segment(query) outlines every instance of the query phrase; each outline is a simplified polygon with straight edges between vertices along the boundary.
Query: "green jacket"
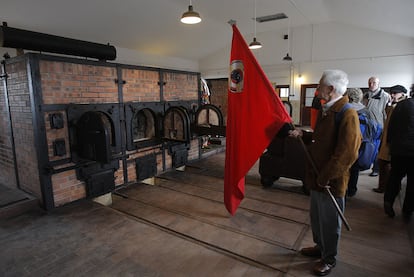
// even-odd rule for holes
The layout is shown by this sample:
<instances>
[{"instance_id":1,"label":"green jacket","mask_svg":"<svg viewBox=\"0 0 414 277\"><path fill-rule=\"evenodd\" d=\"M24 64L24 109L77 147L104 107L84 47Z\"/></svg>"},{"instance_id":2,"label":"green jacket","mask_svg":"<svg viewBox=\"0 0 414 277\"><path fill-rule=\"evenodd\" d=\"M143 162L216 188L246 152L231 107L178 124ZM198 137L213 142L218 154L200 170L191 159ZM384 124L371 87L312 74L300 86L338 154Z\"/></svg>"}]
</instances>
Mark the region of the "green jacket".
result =
<instances>
[{"instance_id":1,"label":"green jacket","mask_svg":"<svg viewBox=\"0 0 414 277\"><path fill-rule=\"evenodd\" d=\"M346 110L337 126L336 127L335 116L348 101L348 97L343 97L335 103L329 110L324 113L320 111L313 134L312 140L308 145L309 152L319 172L319 177L315 173L309 160L307 164L306 171L305 183L309 188L314 190L323 191L317 184L325 185L329 183L332 194L336 197L344 197L346 192L349 178L349 170L352 165L358 158L358 152L362 139L357 112L351 108Z\"/></svg>"}]
</instances>

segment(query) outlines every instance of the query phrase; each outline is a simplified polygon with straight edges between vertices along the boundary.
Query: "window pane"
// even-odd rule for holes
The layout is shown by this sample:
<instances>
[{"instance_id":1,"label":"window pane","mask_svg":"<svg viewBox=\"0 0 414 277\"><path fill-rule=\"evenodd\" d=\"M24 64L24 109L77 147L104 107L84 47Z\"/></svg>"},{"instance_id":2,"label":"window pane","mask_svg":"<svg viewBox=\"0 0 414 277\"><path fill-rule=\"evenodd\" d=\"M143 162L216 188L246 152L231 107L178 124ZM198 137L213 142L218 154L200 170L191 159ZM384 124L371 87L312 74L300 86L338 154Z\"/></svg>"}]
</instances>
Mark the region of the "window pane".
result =
<instances>
[{"instance_id":1,"label":"window pane","mask_svg":"<svg viewBox=\"0 0 414 277\"><path fill-rule=\"evenodd\" d=\"M289 97L289 88L280 88L280 97Z\"/></svg>"}]
</instances>

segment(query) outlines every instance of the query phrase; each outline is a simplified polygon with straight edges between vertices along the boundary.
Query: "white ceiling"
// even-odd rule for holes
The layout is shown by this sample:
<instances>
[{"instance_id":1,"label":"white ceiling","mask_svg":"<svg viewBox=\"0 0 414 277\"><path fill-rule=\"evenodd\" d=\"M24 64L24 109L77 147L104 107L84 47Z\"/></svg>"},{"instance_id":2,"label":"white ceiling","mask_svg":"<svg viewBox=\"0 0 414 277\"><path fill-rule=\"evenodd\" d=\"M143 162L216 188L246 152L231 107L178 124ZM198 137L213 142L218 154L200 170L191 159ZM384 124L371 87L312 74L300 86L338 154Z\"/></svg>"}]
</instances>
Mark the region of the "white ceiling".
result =
<instances>
[{"instance_id":1,"label":"white ceiling","mask_svg":"<svg viewBox=\"0 0 414 277\"><path fill-rule=\"evenodd\" d=\"M199 12L204 21L195 25L184 25L179 20L182 14L188 8L189 0L30 0L0 0L0 21L7 22L9 27L17 28L99 43L108 43L117 47L132 49L151 54L198 60L230 44L231 38L231 29L227 22L231 19L235 19L240 30L247 40L251 40L254 32L255 0L193 0L192 3L195 11ZM414 0L257 0L257 17L284 12L289 19L256 24L258 40L262 32L286 29L290 20L291 27L335 21L414 38Z\"/></svg>"}]
</instances>

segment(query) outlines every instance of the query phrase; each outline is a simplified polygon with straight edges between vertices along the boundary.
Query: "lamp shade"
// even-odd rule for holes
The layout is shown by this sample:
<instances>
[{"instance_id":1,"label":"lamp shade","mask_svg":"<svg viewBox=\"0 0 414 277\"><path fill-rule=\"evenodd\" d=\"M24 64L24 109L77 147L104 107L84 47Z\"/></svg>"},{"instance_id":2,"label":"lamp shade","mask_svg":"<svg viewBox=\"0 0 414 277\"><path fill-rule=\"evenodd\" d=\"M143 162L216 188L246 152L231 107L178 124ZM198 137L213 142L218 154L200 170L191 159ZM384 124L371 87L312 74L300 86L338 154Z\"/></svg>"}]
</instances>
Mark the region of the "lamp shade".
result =
<instances>
[{"instance_id":1,"label":"lamp shade","mask_svg":"<svg viewBox=\"0 0 414 277\"><path fill-rule=\"evenodd\" d=\"M253 40L249 45L249 49L257 49L262 48L262 44L256 40L256 38L255 36Z\"/></svg>"},{"instance_id":2,"label":"lamp shade","mask_svg":"<svg viewBox=\"0 0 414 277\"><path fill-rule=\"evenodd\" d=\"M289 53L287 53L285 57L282 59L285 61L292 61L292 57L289 56Z\"/></svg>"},{"instance_id":3,"label":"lamp shade","mask_svg":"<svg viewBox=\"0 0 414 277\"><path fill-rule=\"evenodd\" d=\"M195 24L201 22L202 20L199 14L193 10L193 6L189 4L188 11L184 12L181 18L181 22L187 24Z\"/></svg>"}]
</instances>

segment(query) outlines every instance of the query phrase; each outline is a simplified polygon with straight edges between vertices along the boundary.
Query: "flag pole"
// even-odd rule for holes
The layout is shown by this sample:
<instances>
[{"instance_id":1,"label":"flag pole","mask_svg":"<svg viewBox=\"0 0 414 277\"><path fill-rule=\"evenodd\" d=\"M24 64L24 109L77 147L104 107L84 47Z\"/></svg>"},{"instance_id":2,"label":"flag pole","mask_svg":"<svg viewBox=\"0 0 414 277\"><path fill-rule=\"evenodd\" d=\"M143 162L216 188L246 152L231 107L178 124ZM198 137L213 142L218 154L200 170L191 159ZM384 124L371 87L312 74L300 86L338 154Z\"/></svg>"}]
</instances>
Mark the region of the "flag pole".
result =
<instances>
[{"instance_id":1,"label":"flag pole","mask_svg":"<svg viewBox=\"0 0 414 277\"><path fill-rule=\"evenodd\" d=\"M329 195L341 219L348 231L351 231L351 228L342 211L337 202L335 198L330 190L329 186L324 186L325 189ZM319 175L319 171L312 157L303 141L302 137L299 136L298 138L305 152L306 156L312 167L312 168L318 177ZM294 129L295 128L292 123L291 125Z\"/></svg>"}]
</instances>

